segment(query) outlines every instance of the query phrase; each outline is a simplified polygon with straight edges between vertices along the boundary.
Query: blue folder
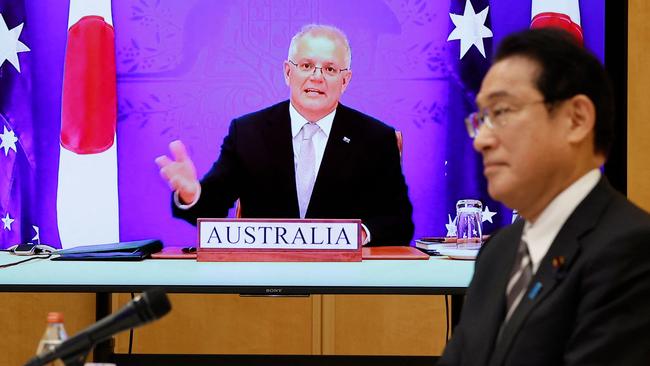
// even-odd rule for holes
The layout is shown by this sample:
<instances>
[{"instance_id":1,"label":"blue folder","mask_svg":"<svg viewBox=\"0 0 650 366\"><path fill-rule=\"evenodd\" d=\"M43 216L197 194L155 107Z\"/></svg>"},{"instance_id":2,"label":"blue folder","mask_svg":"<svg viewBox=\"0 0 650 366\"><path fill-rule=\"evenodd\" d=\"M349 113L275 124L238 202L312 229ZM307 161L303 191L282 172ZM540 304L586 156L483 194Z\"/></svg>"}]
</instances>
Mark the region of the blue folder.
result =
<instances>
[{"instance_id":1,"label":"blue folder","mask_svg":"<svg viewBox=\"0 0 650 366\"><path fill-rule=\"evenodd\" d=\"M152 240L145 240L95 245L81 246L57 251L51 260L98 260L103 261L107 260L130 261L138 261L147 258L153 253L159 252L164 247L160 240L150 239Z\"/></svg>"}]
</instances>

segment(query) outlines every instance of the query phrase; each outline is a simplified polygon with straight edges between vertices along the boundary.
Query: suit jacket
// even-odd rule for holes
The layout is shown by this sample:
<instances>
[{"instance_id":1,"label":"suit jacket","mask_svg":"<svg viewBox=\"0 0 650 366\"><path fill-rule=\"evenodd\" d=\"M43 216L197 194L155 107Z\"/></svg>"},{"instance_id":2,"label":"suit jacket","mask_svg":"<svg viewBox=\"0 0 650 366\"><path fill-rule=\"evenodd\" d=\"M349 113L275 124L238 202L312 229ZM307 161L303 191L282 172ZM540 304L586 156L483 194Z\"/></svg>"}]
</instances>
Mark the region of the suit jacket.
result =
<instances>
[{"instance_id":1,"label":"suit jacket","mask_svg":"<svg viewBox=\"0 0 650 366\"><path fill-rule=\"evenodd\" d=\"M519 305L498 336L505 314L505 290L525 222L517 222L501 231L485 244L477 259L474 276L466 295L460 321L438 365L650 365L650 216L611 188L604 178L599 183L578 206L560 230L542 261Z\"/></svg>"},{"instance_id":2,"label":"suit jacket","mask_svg":"<svg viewBox=\"0 0 650 366\"><path fill-rule=\"evenodd\" d=\"M373 245L404 245L409 243L413 234L412 209L401 167L394 129L364 114L339 104L335 116L305 218L360 218L370 231ZM295 180L294 158L288 100L265 109L233 120L222 145L220 157L201 181L202 192L198 203L188 210L180 210L172 203L174 215L195 224L198 217L225 217L236 200L240 200L242 217L253 218L299 218L299 210Z\"/></svg>"}]
</instances>

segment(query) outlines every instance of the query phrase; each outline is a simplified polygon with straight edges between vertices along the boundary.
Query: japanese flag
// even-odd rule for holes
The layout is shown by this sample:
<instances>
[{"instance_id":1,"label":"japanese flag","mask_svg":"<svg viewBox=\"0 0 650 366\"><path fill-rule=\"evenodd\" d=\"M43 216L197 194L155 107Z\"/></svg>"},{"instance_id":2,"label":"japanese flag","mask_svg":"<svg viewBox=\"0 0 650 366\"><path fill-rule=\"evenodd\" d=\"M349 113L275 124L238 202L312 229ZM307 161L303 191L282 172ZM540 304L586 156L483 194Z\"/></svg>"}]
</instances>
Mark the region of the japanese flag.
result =
<instances>
[{"instance_id":1,"label":"japanese flag","mask_svg":"<svg viewBox=\"0 0 650 366\"><path fill-rule=\"evenodd\" d=\"M532 0L531 17L531 29L546 27L559 27L569 32L583 45L583 33L580 21L580 10L578 0Z\"/></svg>"},{"instance_id":2,"label":"japanese flag","mask_svg":"<svg viewBox=\"0 0 650 366\"><path fill-rule=\"evenodd\" d=\"M62 113L60 156L57 195L57 217L60 240L63 248L85 245L119 242L119 218L116 125L117 104L116 99L116 82L115 49L110 0L70 0L68 32L63 82Z\"/></svg>"}]
</instances>

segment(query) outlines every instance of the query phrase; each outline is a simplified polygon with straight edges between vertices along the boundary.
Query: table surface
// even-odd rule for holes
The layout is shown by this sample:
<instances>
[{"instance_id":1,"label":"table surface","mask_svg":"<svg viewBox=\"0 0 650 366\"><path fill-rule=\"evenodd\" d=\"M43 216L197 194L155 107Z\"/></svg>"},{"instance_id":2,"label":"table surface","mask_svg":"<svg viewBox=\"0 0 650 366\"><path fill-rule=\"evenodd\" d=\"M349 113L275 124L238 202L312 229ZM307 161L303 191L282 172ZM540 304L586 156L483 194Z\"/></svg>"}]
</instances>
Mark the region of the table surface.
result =
<instances>
[{"instance_id":1,"label":"table surface","mask_svg":"<svg viewBox=\"0 0 650 366\"><path fill-rule=\"evenodd\" d=\"M150 259L138 262L110 261L52 261L48 259L36 259L14 266L0 269L0 292L138 292L153 287L163 287L167 292L186 293L227 293L273 295L346 294L463 294L471 279L474 267L474 261L451 260L444 257L433 257L429 260L367 260L359 262L200 262L184 259ZM0 252L0 265L14 262L27 258Z\"/></svg>"}]
</instances>

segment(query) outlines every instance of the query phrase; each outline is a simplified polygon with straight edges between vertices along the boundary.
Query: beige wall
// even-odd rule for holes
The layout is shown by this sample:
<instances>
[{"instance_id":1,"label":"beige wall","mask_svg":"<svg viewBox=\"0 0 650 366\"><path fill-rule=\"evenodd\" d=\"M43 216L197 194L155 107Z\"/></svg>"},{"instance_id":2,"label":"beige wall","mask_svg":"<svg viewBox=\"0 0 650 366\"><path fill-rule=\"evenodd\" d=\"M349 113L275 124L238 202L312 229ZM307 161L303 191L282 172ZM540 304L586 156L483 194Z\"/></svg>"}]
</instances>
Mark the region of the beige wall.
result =
<instances>
[{"instance_id":1,"label":"beige wall","mask_svg":"<svg viewBox=\"0 0 650 366\"><path fill-rule=\"evenodd\" d=\"M650 87L650 24L648 20L650 13L650 2L646 0L629 0L628 51L628 195L630 199L648 211L650 211L650 104L648 91Z\"/></svg>"},{"instance_id":2,"label":"beige wall","mask_svg":"<svg viewBox=\"0 0 650 366\"><path fill-rule=\"evenodd\" d=\"M75 334L90 324L95 323L95 294L78 294L68 293L46 294L20 293L0 293L0 365L22 365L35 353L38 343L46 326L47 312L52 311L64 312L64 323L68 334Z\"/></svg>"},{"instance_id":3,"label":"beige wall","mask_svg":"<svg viewBox=\"0 0 650 366\"><path fill-rule=\"evenodd\" d=\"M444 340L444 303L440 297L376 296L314 296L307 298L243 298L227 295L172 295L175 311L157 324L136 331L135 351L203 352L300 353L348 354L357 352L383 354L439 354ZM635 202L650 211L650 164L647 160L650 150L650 104L647 99L650 86L650 25L650 2L643 0L629 0L628 107L628 196ZM67 330L74 333L94 321L94 295L82 294L28 294L6 293L0 295L0 327L3 337L0 347L0 365L17 365L25 361L35 350L37 341L44 328L46 312L50 310L61 310L65 312ZM118 351L124 351L125 345L123 335L117 342ZM182 342L175 346L169 332ZM122 295L117 302L127 299ZM407 334L399 333L407 329Z\"/></svg>"}]
</instances>

